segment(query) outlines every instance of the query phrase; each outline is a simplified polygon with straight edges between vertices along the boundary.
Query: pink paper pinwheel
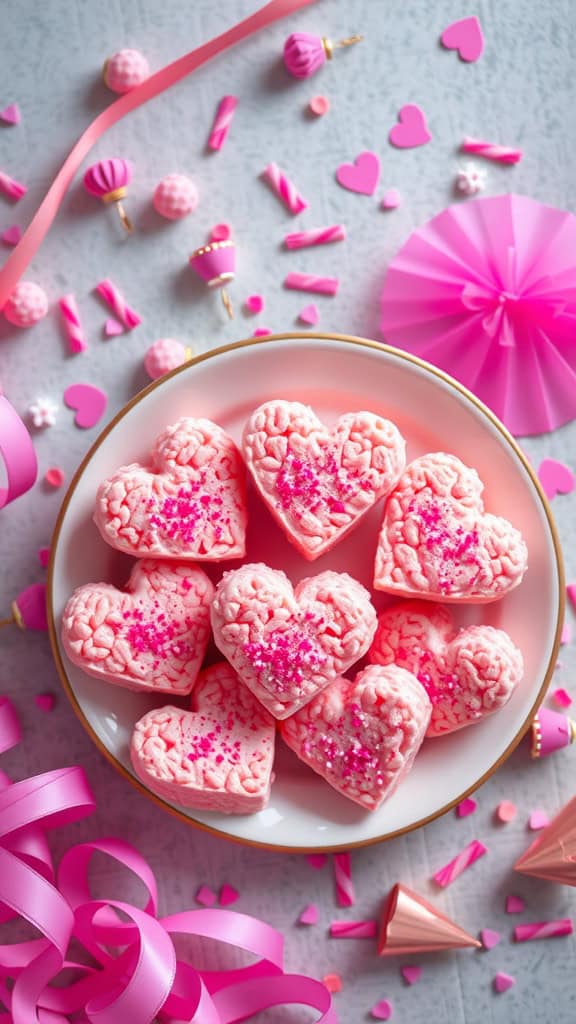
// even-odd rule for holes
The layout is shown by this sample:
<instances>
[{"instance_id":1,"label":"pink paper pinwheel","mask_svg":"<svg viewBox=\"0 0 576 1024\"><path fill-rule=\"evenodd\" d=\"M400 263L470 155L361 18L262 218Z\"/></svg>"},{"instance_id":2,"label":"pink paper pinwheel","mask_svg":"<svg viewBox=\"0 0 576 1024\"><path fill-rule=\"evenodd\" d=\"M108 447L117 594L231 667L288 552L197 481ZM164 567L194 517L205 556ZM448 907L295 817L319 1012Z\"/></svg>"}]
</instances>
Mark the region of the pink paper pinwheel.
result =
<instances>
[{"instance_id":1,"label":"pink paper pinwheel","mask_svg":"<svg viewBox=\"0 0 576 1024\"><path fill-rule=\"evenodd\" d=\"M576 216L520 195L511 194L452 205L414 232L390 264L383 289L381 325L385 341L407 350L449 372L487 404L516 436L549 431L576 418Z\"/></svg>"}]
</instances>

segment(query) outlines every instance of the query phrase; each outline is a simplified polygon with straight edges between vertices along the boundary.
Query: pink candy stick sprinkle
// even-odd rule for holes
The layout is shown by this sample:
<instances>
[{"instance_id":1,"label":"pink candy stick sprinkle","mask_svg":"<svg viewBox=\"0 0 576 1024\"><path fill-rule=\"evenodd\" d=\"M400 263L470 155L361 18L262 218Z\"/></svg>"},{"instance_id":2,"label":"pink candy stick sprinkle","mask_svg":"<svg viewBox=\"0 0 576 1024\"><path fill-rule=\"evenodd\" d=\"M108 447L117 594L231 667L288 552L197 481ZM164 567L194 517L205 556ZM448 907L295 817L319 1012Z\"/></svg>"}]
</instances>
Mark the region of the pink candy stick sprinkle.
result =
<instances>
[{"instance_id":1,"label":"pink candy stick sprinkle","mask_svg":"<svg viewBox=\"0 0 576 1024\"><path fill-rule=\"evenodd\" d=\"M308 208L308 203L299 193L296 188L290 180L280 169L277 164L272 162L266 166L263 172L262 177L281 201L282 201L291 214L295 215Z\"/></svg>"},{"instance_id":2,"label":"pink candy stick sprinkle","mask_svg":"<svg viewBox=\"0 0 576 1024\"><path fill-rule=\"evenodd\" d=\"M217 897L216 893L210 888L202 884L197 891L195 896L196 902L204 906L209 907L213 906L216 903Z\"/></svg>"},{"instance_id":3,"label":"pink candy stick sprinkle","mask_svg":"<svg viewBox=\"0 0 576 1024\"><path fill-rule=\"evenodd\" d=\"M330 935L334 938L356 939L369 938L375 938L377 934L377 922L373 920L366 920L364 921L333 921L330 925Z\"/></svg>"},{"instance_id":4,"label":"pink candy stick sprinkle","mask_svg":"<svg viewBox=\"0 0 576 1024\"><path fill-rule=\"evenodd\" d=\"M0 189L7 196L15 201L17 201L23 197L27 191L27 187L21 183L14 179L4 172L0 171Z\"/></svg>"},{"instance_id":5,"label":"pink candy stick sprinkle","mask_svg":"<svg viewBox=\"0 0 576 1024\"><path fill-rule=\"evenodd\" d=\"M288 249L297 249L326 244L345 240L346 236L346 231L344 225L334 225L332 226L308 230L301 232L290 233L285 236L284 243Z\"/></svg>"},{"instance_id":6,"label":"pink candy stick sprinkle","mask_svg":"<svg viewBox=\"0 0 576 1024\"><path fill-rule=\"evenodd\" d=\"M351 857L348 852L334 854L333 859L334 878L336 899L339 906L347 907L353 905L355 901L355 894L351 871Z\"/></svg>"},{"instance_id":7,"label":"pink candy stick sprinkle","mask_svg":"<svg viewBox=\"0 0 576 1024\"><path fill-rule=\"evenodd\" d=\"M284 281L284 287L288 289L310 292L334 296L337 292L339 287L339 279L330 277L321 277L321 276L292 272L287 275Z\"/></svg>"},{"instance_id":8,"label":"pink candy stick sprinkle","mask_svg":"<svg viewBox=\"0 0 576 1024\"><path fill-rule=\"evenodd\" d=\"M456 808L456 813L459 818L467 817L476 811L477 807L477 802L473 798L469 797L459 803Z\"/></svg>"},{"instance_id":9,"label":"pink candy stick sprinkle","mask_svg":"<svg viewBox=\"0 0 576 1024\"><path fill-rule=\"evenodd\" d=\"M445 888L458 878L462 873L487 852L487 848L478 840L473 840L465 849L433 876L434 880L440 887Z\"/></svg>"},{"instance_id":10,"label":"pink candy stick sprinkle","mask_svg":"<svg viewBox=\"0 0 576 1024\"><path fill-rule=\"evenodd\" d=\"M96 285L96 290L110 307L116 316L127 329L133 329L141 323L141 318L126 302L123 295L110 279L105 279Z\"/></svg>"},{"instance_id":11,"label":"pink candy stick sprinkle","mask_svg":"<svg viewBox=\"0 0 576 1024\"><path fill-rule=\"evenodd\" d=\"M556 704L563 708L567 708L571 706L572 702L572 698L566 690L562 688L558 688L553 691L552 695Z\"/></svg>"},{"instance_id":12,"label":"pink candy stick sprinkle","mask_svg":"<svg viewBox=\"0 0 576 1024\"><path fill-rule=\"evenodd\" d=\"M87 346L85 334L81 324L78 306L74 294L68 294L59 299L59 306L68 341L69 349L71 353L76 354L86 350Z\"/></svg>"},{"instance_id":13,"label":"pink candy stick sprinkle","mask_svg":"<svg viewBox=\"0 0 576 1024\"><path fill-rule=\"evenodd\" d=\"M556 920L517 925L514 930L514 938L516 942L522 942L571 935L573 931L573 924L571 919L559 919Z\"/></svg>"},{"instance_id":14,"label":"pink candy stick sprinkle","mask_svg":"<svg viewBox=\"0 0 576 1024\"><path fill-rule=\"evenodd\" d=\"M463 152L470 153L498 162L508 164L515 164L519 162L523 154L521 150L503 146L490 142L466 136L460 147Z\"/></svg>"},{"instance_id":15,"label":"pink candy stick sprinkle","mask_svg":"<svg viewBox=\"0 0 576 1024\"><path fill-rule=\"evenodd\" d=\"M219 104L210 134L208 142L208 147L212 150L216 151L221 149L227 137L238 101L237 97L229 95L223 97Z\"/></svg>"}]
</instances>

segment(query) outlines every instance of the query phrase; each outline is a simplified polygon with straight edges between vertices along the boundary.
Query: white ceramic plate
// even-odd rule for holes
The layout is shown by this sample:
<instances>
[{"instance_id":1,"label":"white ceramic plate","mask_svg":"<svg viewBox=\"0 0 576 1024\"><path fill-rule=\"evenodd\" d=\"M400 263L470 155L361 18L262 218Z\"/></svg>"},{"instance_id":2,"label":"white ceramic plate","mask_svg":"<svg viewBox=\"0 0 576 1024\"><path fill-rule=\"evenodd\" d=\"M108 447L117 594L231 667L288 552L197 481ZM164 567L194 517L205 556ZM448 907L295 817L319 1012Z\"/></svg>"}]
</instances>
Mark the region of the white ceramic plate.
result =
<instances>
[{"instance_id":1,"label":"white ceramic plate","mask_svg":"<svg viewBox=\"0 0 576 1024\"><path fill-rule=\"evenodd\" d=\"M173 698L145 696L91 679L66 659L59 638L59 623L66 600L75 588L89 581L111 581L121 586L129 575L130 560L105 545L91 519L97 485L122 464L146 459L156 434L183 414L212 418L239 441L244 423L252 409L266 399L300 400L311 405L329 424L345 411L365 409L390 417L408 440L408 459L436 449L453 453L478 470L485 483L486 507L511 519L527 540L530 564L523 584L501 602L458 610L460 621L492 624L507 630L523 652L526 668L524 679L506 708L479 724L441 739L426 741L408 778L378 812L368 813L336 793L279 742L271 800L266 810L250 816L227 816L175 808L183 819L245 842L298 850L344 848L375 841L415 827L445 811L483 781L518 743L542 697L557 654L563 598L561 561L550 513L530 466L503 427L476 399L449 378L415 358L372 342L337 337L288 335L229 347L199 358L141 393L104 431L81 466L66 496L54 539L50 577L51 633L54 652L66 690L85 727L111 762L141 790L151 795L133 775L128 755L132 724L153 706L173 702ZM329 568L349 572L370 588L380 506L333 552L310 565L294 551L255 496L251 494L247 560L263 560L296 580ZM378 609L389 601L384 594L373 594ZM209 570L214 579L231 563Z\"/></svg>"}]
</instances>

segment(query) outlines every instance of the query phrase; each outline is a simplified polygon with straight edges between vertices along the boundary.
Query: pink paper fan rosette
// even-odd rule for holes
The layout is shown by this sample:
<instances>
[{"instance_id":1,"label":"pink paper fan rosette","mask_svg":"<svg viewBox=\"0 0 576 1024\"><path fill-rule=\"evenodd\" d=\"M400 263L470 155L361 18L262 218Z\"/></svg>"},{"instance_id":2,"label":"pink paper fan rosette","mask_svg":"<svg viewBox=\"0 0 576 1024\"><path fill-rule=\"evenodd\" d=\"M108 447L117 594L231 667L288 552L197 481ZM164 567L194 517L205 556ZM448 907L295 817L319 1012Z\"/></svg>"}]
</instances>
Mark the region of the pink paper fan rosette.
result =
<instances>
[{"instance_id":1,"label":"pink paper fan rosette","mask_svg":"<svg viewBox=\"0 0 576 1024\"><path fill-rule=\"evenodd\" d=\"M412 234L390 264L384 284L381 325L385 341L427 360L455 377L494 411L514 435L546 433L576 417L576 216L520 195L513 194L475 200L450 206Z\"/></svg>"}]
</instances>

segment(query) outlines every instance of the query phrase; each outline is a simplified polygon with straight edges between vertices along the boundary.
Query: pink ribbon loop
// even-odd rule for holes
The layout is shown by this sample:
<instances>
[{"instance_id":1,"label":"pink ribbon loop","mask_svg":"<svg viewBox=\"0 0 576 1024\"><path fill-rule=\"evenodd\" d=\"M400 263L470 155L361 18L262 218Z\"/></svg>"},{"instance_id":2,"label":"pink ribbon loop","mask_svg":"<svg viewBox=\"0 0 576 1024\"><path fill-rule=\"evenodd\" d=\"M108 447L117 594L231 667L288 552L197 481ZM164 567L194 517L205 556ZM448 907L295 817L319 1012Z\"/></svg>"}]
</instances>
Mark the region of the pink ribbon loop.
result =
<instances>
[{"instance_id":1,"label":"pink ribbon loop","mask_svg":"<svg viewBox=\"0 0 576 1024\"><path fill-rule=\"evenodd\" d=\"M0 488L0 509L26 492L33 486L37 476L37 458L31 438L24 424L11 404L4 396L0 394L0 454L6 468L7 488Z\"/></svg>"}]
</instances>

